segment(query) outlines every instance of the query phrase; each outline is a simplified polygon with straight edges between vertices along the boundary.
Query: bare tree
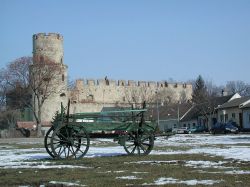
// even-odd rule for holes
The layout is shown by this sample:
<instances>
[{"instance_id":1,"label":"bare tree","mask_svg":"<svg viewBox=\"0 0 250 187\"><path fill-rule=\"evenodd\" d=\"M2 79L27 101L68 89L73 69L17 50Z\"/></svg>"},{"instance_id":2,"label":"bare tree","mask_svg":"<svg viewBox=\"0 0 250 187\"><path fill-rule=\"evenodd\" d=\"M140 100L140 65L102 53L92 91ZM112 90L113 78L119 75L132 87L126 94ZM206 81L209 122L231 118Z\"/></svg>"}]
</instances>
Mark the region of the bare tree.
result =
<instances>
[{"instance_id":1,"label":"bare tree","mask_svg":"<svg viewBox=\"0 0 250 187\"><path fill-rule=\"evenodd\" d=\"M59 84L62 79L62 71L64 67L63 65L55 63L46 58L43 58L41 63L38 59L35 59L36 63L31 64L33 60L32 57L22 57L8 64L6 69L2 69L0 72L0 90L1 98L0 102L6 102L6 96L10 93L14 93L10 100L16 100L22 103L20 105L15 102L16 108L26 106L33 110L33 115L36 121L37 125L37 135L41 137L41 116L42 108L44 103L48 98L54 94L61 92L62 88L60 88Z\"/></svg>"},{"instance_id":2,"label":"bare tree","mask_svg":"<svg viewBox=\"0 0 250 187\"><path fill-rule=\"evenodd\" d=\"M145 101L149 104L150 103L153 101L153 95L156 93L153 93L149 87L145 86L133 86L135 87L131 87L125 88L125 97L129 104L133 104L140 105L141 107L141 103Z\"/></svg>"},{"instance_id":3,"label":"bare tree","mask_svg":"<svg viewBox=\"0 0 250 187\"><path fill-rule=\"evenodd\" d=\"M48 60L49 59L43 59L43 63L34 63L34 64L30 66L30 76L29 87L33 95L32 100L32 107L34 115L37 125L37 136L41 136L41 116L44 103L47 99L55 94L61 93L64 88L58 86L62 80L62 73L63 67L61 64L57 64Z\"/></svg>"},{"instance_id":4,"label":"bare tree","mask_svg":"<svg viewBox=\"0 0 250 187\"><path fill-rule=\"evenodd\" d=\"M168 88L168 89L165 88L163 89L158 90L156 96L155 94L154 99L155 103L158 99L158 103L159 101L161 105L169 105L167 104L176 102L176 99L177 97L175 93L172 89Z\"/></svg>"},{"instance_id":5,"label":"bare tree","mask_svg":"<svg viewBox=\"0 0 250 187\"><path fill-rule=\"evenodd\" d=\"M4 76L5 78L5 71L6 70L2 69L0 71L0 111L3 111L6 107L5 108L6 102L6 97L7 87L6 82Z\"/></svg>"},{"instance_id":6,"label":"bare tree","mask_svg":"<svg viewBox=\"0 0 250 187\"><path fill-rule=\"evenodd\" d=\"M230 94L238 93L243 96L250 95L250 84L244 83L246 82L241 81L237 80L239 81L228 81L226 85L226 88Z\"/></svg>"},{"instance_id":7,"label":"bare tree","mask_svg":"<svg viewBox=\"0 0 250 187\"><path fill-rule=\"evenodd\" d=\"M0 98L1 106L5 106L6 104L6 95L11 92L16 92L16 94L15 98L11 98L17 100L19 104L20 105L16 107L20 107L24 106L27 99L27 90L29 82L29 66L32 62L32 58L30 57L21 57L8 64L6 68L1 70L0 73ZM21 96L25 95L25 99Z\"/></svg>"}]
</instances>

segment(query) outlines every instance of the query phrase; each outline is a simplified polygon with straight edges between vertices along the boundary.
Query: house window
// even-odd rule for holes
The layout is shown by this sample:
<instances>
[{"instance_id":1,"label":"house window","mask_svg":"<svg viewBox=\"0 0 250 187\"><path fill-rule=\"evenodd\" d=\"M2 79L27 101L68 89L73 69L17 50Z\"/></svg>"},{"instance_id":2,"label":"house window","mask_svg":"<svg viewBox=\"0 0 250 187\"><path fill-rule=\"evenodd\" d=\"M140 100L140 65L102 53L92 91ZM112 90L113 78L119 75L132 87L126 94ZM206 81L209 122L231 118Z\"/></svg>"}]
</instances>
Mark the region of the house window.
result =
<instances>
[{"instance_id":1,"label":"house window","mask_svg":"<svg viewBox=\"0 0 250 187\"><path fill-rule=\"evenodd\" d=\"M228 120L228 114L225 114L225 122L229 121Z\"/></svg>"},{"instance_id":2,"label":"house window","mask_svg":"<svg viewBox=\"0 0 250 187\"><path fill-rule=\"evenodd\" d=\"M220 122L223 122L223 115L220 115Z\"/></svg>"},{"instance_id":3,"label":"house window","mask_svg":"<svg viewBox=\"0 0 250 187\"><path fill-rule=\"evenodd\" d=\"M186 127L186 124L184 124L183 127Z\"/></svg>"},{"instance_id":4,"label":"house window","mask_svg":"<svg viewBox=\"0 0 250 187\"><path fill-rule=\"evenodd\" d=\"M197 124L193 123L193 127L197 126L195 125Z\"/></svg>"},{"instance_id":5,"label":"house window","mask_svg":"<svg viewBox=\"0 0 250 187\"><path fill-rule=\"evenodd\" d=\"M176 126L178 125L174 124L174 128L178 127Z\"/></svg>"},{"instance_id":6,"label":"house window","mask_svg":"<svg viewBox=\"0 0 250 187\"><path fill-rule=\"evenodd\" d=\"M235 113L232 113L232 119L235 119Z\"/></svg>"},{"instance_id":7,"label":"house window","mask_svg":"<svg viewBox=\"0 0 250 187\"><path fill-rule=\"evenodd\" d=\"M248 121L250 124L250 114L248 114Z\"/></svg>"}]
</instances>

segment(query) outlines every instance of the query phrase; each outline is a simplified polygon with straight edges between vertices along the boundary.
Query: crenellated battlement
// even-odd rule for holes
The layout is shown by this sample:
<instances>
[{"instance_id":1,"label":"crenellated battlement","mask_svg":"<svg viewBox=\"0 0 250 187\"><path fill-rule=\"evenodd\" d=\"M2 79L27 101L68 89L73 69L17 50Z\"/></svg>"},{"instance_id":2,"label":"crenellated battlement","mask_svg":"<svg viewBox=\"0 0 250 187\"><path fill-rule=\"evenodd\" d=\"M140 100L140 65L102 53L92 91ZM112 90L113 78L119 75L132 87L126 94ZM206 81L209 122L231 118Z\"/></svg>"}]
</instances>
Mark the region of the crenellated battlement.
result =
<instances>
[{"instance_id":1,"label":"crenellated battlement","mask_svg":"<svg viewBox=\"0 0 250 187\"><path fill-rule=\"evenodd\" d=\"M157 82L153 81L143 81L127 80L129 81L123 80L118 80L118 81L110 79L96 79L98 80L92 79L88 79L84 80L82 79L78 79L80 80L76 80L76 89L81 89L84 87L92 86L99 87L107 86L112 87L120 87L124 86L129 87L141 87L160 88L188 88L188 89L192 88L192 84L188 83L169 83L165 81L161 81Z\"/></svg>"},{"instance_id":2,"label":"crenellated battlement","mask_svg":"<svg viewBox=\"0 0 250 187\"><path fill-rule=\"evenodd\" d=\"M57 33L38 33L33 35L33 40L42 39L46 39L46 38L50 39L54 39L63 40L63 36Z\"/></svg>"}]
</instances>

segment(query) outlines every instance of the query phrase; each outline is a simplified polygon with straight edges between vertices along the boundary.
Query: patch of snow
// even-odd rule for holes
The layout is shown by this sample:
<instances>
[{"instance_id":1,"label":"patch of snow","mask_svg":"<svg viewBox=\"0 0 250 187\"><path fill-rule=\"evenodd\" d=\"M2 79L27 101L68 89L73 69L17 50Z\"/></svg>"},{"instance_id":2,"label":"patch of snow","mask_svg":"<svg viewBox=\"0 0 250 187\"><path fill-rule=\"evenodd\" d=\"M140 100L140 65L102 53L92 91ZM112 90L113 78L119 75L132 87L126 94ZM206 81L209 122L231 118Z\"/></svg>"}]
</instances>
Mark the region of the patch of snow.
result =
<instances>
[{"instance_id":1,"label":"patch of snow","mask_svg":"<svg viewBox=\"0 0 250 187\"><path fill-rule=\"evenodd\" d=\"M69 165L53 165L53 163L46 161L41 161L42 159L46 159L50 158L48 154L44 152L44 148L36 148L32 149L17 149L1 150L0 155L0 168L6 169L9 168L16 168L14 169L23 168L35 168L39 169L58 168L81 168L85 169L90 167L79 166ZM28 161L30 160L38 160L36 161Z\"/></svg>"},{"instance_id":2,"label":"patch of snow","mask_svg":"<svg viewBox=\"0 0 250 187\"><path fill-rule=\"evenodd\" d=\"M123 147L118 145L117 146L101 147L92 147L90 146L88 151L87 154L83 157L90 157L88 158L97 157L114 156L122 155L126 154L126 153Z\"/></svg>"},{"instance_id":3,"label":"patch of snow","mask_svg":"<svg viewBox=\"0 0 250 187\"><path fill-rule=\"evenodd\" d=\"M104 171L102 172L96 172L99 173L111 173L113 171Z\"/></svg>"},{"instance_id":4,"label":"patch of snow","mask_svg":"<svg viewBox=\"0 0 250 187\"><path fill-rule=\"evenodd\" d=\"M244 161L250 161L250 157L248 156L250 153L250 135L248 134L226 135L222 135L216 136L208 134L187 134L189 135L181 134L176 135L172 136L167 139L163 137L158 137L155 142L155 145L161 147L171 146L180 147L186 147L190 149L186 151L177 150L169 151L158 150L156 151L152 151L152 154L158 155L189 154L208 154L212 156L221 156L226 158ZM224 145L226 148L219 148L215 145ZM249 146L240 146L236 144L249 144Z\"/></svg>"},{"instance_id":5,"label":"patch of snow","mask_svg":"<svg viewBox=\"0 0 250 187\"><path fill-rule=\"evenodd\" d=\"M238 174L236 175L241 174L250 174L250 171L236 170L232 170L234 171L226 171L223 173L228 174Z\"/></svg>"},{"instance_id":6,"label":"patch of snow","mask_svg":"<svg viewBox=\"0 0 250 187\"><path fill-rule=\"evenodd\" d=\"M142 184L143 185L161 185L174 184L178 184L195 185L200 185L198 184L207 185L211 185L222 182L222 180L199 180L193 179L195 180L180 180L176 179L169 177L171 178L166 178L162 177L160 178L153 182L155 183L148 183L150 184L146 183Z\"/></svg>"},{"instance_id":7,"label":"patch of snow","mask_svg":"<svg viewBox=\"0 0 250 187\"><path fill-rule=\"evenodd\" d=\"M122 176L120 177L116 177L116 179L121 179L134 180L141 179L143 178L139 178L135 176Z\"/></svg>"},{"instance_id":8,"label":"patch of snow","mask_svg":"<svg viewBox=\"0 0 250 187\"><path fill-rule=\"evenodd\" d=\"M148 172L131 172L134 174L146 174L150 172Z\"/></svg>"},{"instance_id":9,"label":"patch of snow","mask_svg":"<svg viewBox=\"0 0 250 187\"><path fill-rule=\"evenodd\" d=\"M246 174L250 174L250 171L239 170L225 171L223 171L211 172L207 171L200 170L197 172L202 173L217 174L230 174L234 175L237 174L235 175Z\"/></svg>"},{"instance_id":10,"label":"patch of snow","mask_svg":"<svg viewBox=\"0 0 250 187\"><path fill-rule=\"evenodd\" d=\"M227 145L238 144L242 144L247 143L248 145L250 141L250 137L248 134L226 135L218 135L218 136L207 134L177 134L173 136L171 136L167 139L163 137L158 137L156 141L155 142L156 145L161 146L188 146L207 145L220 145L218 144Z\"/></svg>"},{"instance_id":11,"label":"patch of snow","mask_svg":"<svg viewBox=\"0 0 250 187\"><path fill-rule=\"evenodd\" d=\"M27 168L32 169L53 169L54 167L54 169L71 168L71 169L74 168L87 169L91 169L91 167L80 166L70 165L45 165L38 162L23 162L25 163L20 163L20 165L14 165L2 167L2 169L6 169L10 168L15 169L29 169Z\"/></svg>"},{"instance_id":12,"label":"patch of snow","mask_svg":"<svg viewBox=\"0 0 250 187\"><path fill-rule=\"evenodd\" d=\"M194 154L203 153L211 155L221 156L227 159L234 159L244 161L250 161L250 156L249 158L250 151L250 147L246 148L247 147L230 146L232 147L224 148L216 148L212 147L200 148L195 148L187 151L188 154Z\"/></svg>"},{"instance_id":13,"label":"patch of snow","mask_svg":"<svg viewBox=\"0 0 250 187\"><path fill-rule=\"evenodd\" d=\"M126 171L121 170L119 171L112 171L115 173L124 173Z\"/></svg>"},{"instance_id":14,"label":"patch of snow","mask_svg":"<svg viewBox=\"0 0 250 187\"><path fill-rule=\"evenodd\" d=\"M48 183L53 184L59 184L69 186L85 186L87 185L82 185L78 183L80 182L76 183L68 182L54 181L51 181Z\"/></svg>"},{"instance_id":15,"label":"patch of snow","mask_svg":"<svg viewBox=\"0 0 250 187\"><path fill-rule=\"evenodd\" d=\"M189 160L191 161L186 161L185 164L185 166L196 168L216 168L223 169L228 168L230 167L225 167L221 165L225 164L229 162L221 161L217 162L207 161L195 161Z\"/></svg>"},{"instance_id":16,"label":"patch of snow","mask_svg":"<svg viewBox=\"0 0 250 187\"><path fill-rule=\"evenodd\" d=\"M172 160L168 161L144 161L130 162L124 162L124 164L176 164L180 161L176 160Z\"/></svg>"}]
</instances>

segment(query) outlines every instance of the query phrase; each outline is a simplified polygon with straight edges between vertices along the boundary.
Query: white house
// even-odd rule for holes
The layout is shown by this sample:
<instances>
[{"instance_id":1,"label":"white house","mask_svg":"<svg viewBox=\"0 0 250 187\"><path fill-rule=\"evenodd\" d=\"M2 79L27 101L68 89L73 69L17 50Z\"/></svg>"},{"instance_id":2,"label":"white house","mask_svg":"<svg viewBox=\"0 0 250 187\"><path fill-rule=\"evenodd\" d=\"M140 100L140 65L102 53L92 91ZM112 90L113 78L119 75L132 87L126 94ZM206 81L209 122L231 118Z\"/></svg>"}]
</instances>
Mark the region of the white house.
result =
<instances>
[{"instance_id":1,"label":"white house","mask_svg":"<svg viewBox=\"0 0 250 187\"><path fill-rule=\"evenodd\" d=\"M249 100L241 104L240 107L242 109L243 119L243 124L242 124L244 129L250 129L250 98Z\"/></svg>"}]
</instances>

